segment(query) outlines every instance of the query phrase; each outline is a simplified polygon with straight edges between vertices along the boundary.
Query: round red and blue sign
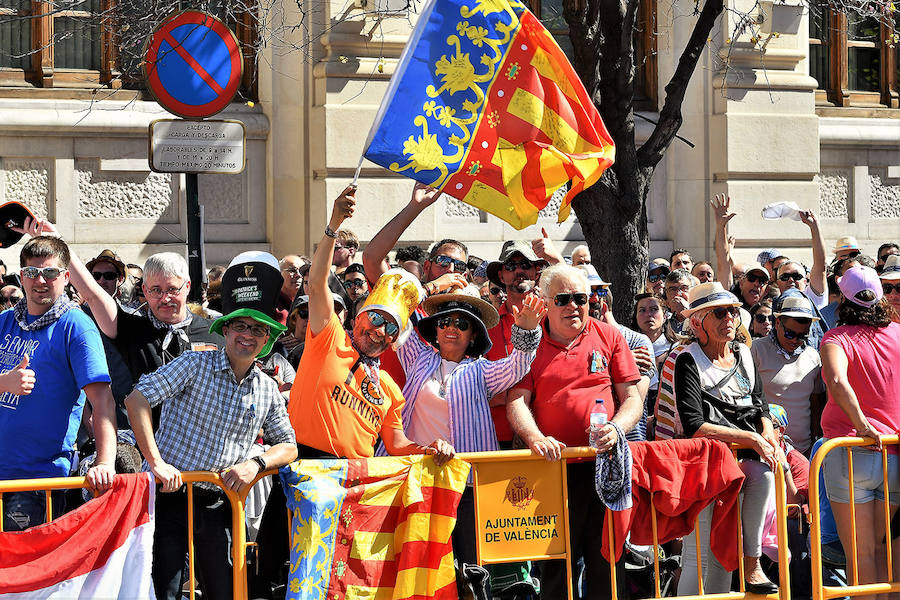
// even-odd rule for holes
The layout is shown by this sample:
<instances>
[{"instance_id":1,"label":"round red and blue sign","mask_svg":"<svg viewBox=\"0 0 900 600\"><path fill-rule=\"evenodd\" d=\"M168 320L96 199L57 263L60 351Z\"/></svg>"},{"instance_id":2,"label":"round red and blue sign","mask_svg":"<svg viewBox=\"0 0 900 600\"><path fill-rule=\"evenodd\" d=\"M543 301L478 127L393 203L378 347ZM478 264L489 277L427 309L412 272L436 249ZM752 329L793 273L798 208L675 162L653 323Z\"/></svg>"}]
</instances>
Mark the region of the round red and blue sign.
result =
<instances>
[{"instance_id":1,"label":"round red and blue sign","mask_svg":"<svg viewBox=\"0 0 900 600\"><path fill-rule=\"evenodd\" d=\"M203 12L188 10L171 16L161 23L149 38L146 45L144 71L148 88L162 107L180 117L195 119L207 118L221 111L231 102L239 87L243 72L243 61L237 38L222 20Z\"/></svg>"}]
</instances>

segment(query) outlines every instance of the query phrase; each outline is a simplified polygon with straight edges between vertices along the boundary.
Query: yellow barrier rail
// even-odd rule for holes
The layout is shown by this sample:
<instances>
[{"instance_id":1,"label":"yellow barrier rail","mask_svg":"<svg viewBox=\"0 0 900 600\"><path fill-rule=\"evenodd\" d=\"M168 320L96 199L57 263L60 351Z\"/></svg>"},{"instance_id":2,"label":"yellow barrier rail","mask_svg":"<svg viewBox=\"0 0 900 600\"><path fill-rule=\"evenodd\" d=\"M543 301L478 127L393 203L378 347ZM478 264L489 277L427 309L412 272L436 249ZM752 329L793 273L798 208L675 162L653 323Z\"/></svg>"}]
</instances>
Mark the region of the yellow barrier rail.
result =
<instances>
[{"instance_id":1,"label":"yellow barrier rail","mask_svg":"<svg viewBox=\"0 0 900 600\"><path fill-rule=\"evenodd\" d=\"M573 598L571 549L569 543L568 503L566 458L594 458L597 454L592 447L564 448L561 461L547 461L529 450L471 453L462 453L457 456L472 465L476 499L476 522L481 524L478 497L488 486L480 480L490 465L540 462L551 472L556 468L560 483L559 492L562 502L559 507L560 541L564 550L550 554L537 553L484 557L481 536L478 545L478 559L480 564L536 560L564 559L566 564L569 599ZM189 514L193 515L193 484L202 482L214 484L221 489L231 504L233 545L232 549L234 600L247 599L246 549L251 544L246 541L245 516L245 502L252 485L269 475L277 475L277 470L269 470L259 474L241 495L224 487L220 474L209 472L182 472L182 479L187 486L187 507ZM778 465L775 474L779 575L779 592L768 596L768 600L790 600L790 584L788 559L786 490L783 469ZM0 481L0 515L3 515L3 492L44 490L47 495L47 520L52 520L51 491L87 487L84 477L59 478ZM704 594L702 587L703 575L701 542L698 529L695 523L697 540L699 595L675 597L681 600L742 600L750 596L744 589L743 565L741 561L741 587L739 592ZM657 513L651 497L650 515L654 544L654 598L661 598L660 579L661 571L659 557L660 546L657 527ZM821 593L821 566L820 561L817 580L815 568L820 555L813 544L813 584L814 600L824 600L846 594L846 588L828 588L825 594ZM195 599L193 518L188 518L190 599ZM615 555L616 543L611 511L607 509L604 534L609 536L611 554ZM899 591L900 584L888 585L861 586L859 593ZM610 561L611 600L618 600L616 562ZM811 482L811 506L817 506L818 488ZM738 548L742 558L740 508L738 504ZM822 463L819 451L815 468ZM813 527L818 527L816 510ZM815 596L817 584L820 592Z\"/></svg>"},{"instance_id":2,"label":"yellow barrier rail","mask_svg":"<svg viewBox=\"0 0 900 600\"><path fill-rule=\"evenodd\" d=\"M872 446L877 441L873 438L845 437L831 439L822 444L812 459L810 467L810 505L811 521L810 542L812 569L812 586L813 600L826 600L839 597L882 594L900 591L900 582L894 581L893 572L893 560L890 541L891 523L888 463L888 446L900 444L900 435L884 435L879 437L881 443L882 473L884 480L884 523L886 535L886 564L889 581L859 583L859 559L858 554L855 494L853 485L854 475L852 448ZM837 448L846 448L848 459L849 500L851 519L851 541L850 548L844 547L848 579L847 587L824 586L821 543L822 535L819 502L821 492L819 484L819 475L826 456Z\"/></svg>"}]
</instances>

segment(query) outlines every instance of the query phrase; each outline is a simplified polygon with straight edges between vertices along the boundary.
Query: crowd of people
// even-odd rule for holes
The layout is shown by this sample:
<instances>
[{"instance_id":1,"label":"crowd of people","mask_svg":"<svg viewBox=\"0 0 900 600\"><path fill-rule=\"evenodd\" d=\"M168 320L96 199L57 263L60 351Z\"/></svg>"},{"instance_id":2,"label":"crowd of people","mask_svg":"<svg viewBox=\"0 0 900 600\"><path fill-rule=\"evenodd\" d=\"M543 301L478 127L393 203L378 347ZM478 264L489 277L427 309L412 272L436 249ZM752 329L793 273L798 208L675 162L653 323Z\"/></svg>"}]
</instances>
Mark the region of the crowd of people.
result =
<instances>
[{"instance_id":1,"label":"crowd of people","mask_svg":"<svg viewBox=\"0 0 900 600\"><path fill-rule=\"evenodd\" d=\"M0 389L0 480L83 475L100 494L111 486L114 474L142 469L154 473L158 485L152 576L157 598L180 598L186 576L187 496L180 473L198 470L221 472L225 487L243 493L261 473L300 459L429 454L440 466L457 453L527 448L549 460L560 460L563 448L588 445L592 412L607 415L591 439L601 456L629 442L692 438L738 443L744 584L753 593L777 592L777 562L766 558L776 465L784 466L790 503L808 504L809 458L825 438L895 434L900 422L900 246L885 242L872 259L849 237L838 239L830 262L815 214L801 210L800 218L810 231L813 265L768 248L751 264L734 264L730 198L718 195L710 204L716 226L716 257L698 262L684 248L650 261L629 324L618 324L611 307L614 290L593 265L587 245L564 258L544 231L539 239L506 241L495 260L472 257L463 241L443 238L426 248L397 245L406 230L440 194L417 183L408 204L364 246L344 224L356 211L356 188L341 192L313 257L246 252L210 270L200 300L193 303L187 263L179 253L155 253L141 266L125 264L112 249L82 263L47 220L27 219L18 274L4 273ZM884 502L892 516L900 501L900 465L895 448L887 454L888 481L884 482L880 443L853 449L854 481L847 480L847 453L832 452L825 461L822 510L834 525L822 538L838 554L857 532L860 583L886 580L884 556L900 532L900 522L885 530ZM580 598L609 598L611 572L601 550L605 506L596 489L594 461L568 462L569 532ZM257 482L247 500L248 533L259 547L250 577L251 598L283 595L288 549L284 494L277 477ZM220 488L198 483L194 490L196 573L204 598L231 598L230 508ZM684 557L677 594L700 593L696 562L702 560L704 593L734 590L733 576L712 551L712 504L699 515L700 553L693 535L665 546L670 554ZM478 595L468 568L476 564L474 500L470 481L460 501L453 538L459 596ZM3 496L3 530L15 532L44 522L45 494L17 491ZM563 561L544 561L520 570L534 597L563 599L569 582ZM800 514L790 540L793 597L810 598L808 531ZM77 495L53 492L54 516L84 501ZM856 524L852 529L849 490L854 492Z\"/></svg>"}]
</instances>

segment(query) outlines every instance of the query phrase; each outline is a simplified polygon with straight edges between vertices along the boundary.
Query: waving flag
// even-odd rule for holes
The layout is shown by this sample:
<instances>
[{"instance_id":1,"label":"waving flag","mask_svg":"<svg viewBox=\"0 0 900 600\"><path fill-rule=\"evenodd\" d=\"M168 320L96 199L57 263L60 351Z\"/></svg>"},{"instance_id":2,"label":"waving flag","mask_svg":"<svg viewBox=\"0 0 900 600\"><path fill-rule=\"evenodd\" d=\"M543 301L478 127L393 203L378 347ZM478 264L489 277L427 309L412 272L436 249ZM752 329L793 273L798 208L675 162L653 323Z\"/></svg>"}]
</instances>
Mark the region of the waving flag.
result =
<instances>
[{"instance_id":1,"label":"waving flag","mask_svg":"<svg viewBox=\"0 0 900 600\"><path fill-rule=\"evenodd\" d=\"M309 600L340 598L403 599L456 599L455 573L450 538L456 519L456 510L470 468L467 463L455 458L441 468L436 467L432 459L418 456L348 460L306 460L295 462L280 471L291 516L291 561L287 598Z\"/></svg>"},{"instance_id":2,"label":"waving flag","mask_svg":"<svg viewBox=\"0 0 900 600\"><path fill-rule=\"evenodd\" d=\"M0 597L21 600L44 598L154 598L151 577L152 551L154 528L154 489L150 472L130 475L116 475L111 491L49 523L18 532L0 532Z\"/></svg>"},{"instance_id":3,"label":"waving flag","mask_svg":"<svg viewBox=\"0 0 900 600\"><path fill-rule=\"evenodd\" d=\"M562 223L568 216L572 197L596 182L614 159L614 144L588 94L565 55L549 33L519 0L429 0L405 49L369 135L364 157L393 171L440 189L449 195L497 216L519 229L533 224L556 190L571 182L557 216Z\"/></svg>"}]
</instances>

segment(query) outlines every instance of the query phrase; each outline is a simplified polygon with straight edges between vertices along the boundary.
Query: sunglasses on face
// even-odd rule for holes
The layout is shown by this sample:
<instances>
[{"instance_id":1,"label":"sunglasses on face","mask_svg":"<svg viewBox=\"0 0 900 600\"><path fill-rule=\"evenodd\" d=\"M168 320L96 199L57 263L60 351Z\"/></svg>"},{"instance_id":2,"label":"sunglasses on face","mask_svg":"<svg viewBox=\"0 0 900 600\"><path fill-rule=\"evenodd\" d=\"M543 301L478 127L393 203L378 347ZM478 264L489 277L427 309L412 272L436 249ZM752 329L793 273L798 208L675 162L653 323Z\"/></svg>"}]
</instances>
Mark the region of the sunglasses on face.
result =
<instances>
[{"instance_id":1,"label":"sunglasses on face","mask_svg":"<svg viewBox=\"0 0 900 600\"><path fill-rule=\"evenodd\" d=\"M790 280L797 281L804 280L805 276L799 273L784 273L779 276L779 281L786 282Z\"/></svg>"},{"instance_id":2,"label":"sunglasses on face","mask_svg":"<svg viewBox=\"0 0 900 600\"><path fill-rule=\"evenodd\" d=\"M27 267L23 267L20 271L21 275L29 279L36 279L40 274L47 281L55 280L64 270L59 268L53 267L38 268L36 267L31 266Z\"/></svg>"},{"instance_id":3,"label":"sunglasses on face","mask_svg":"<svg viewBox=\"0 0 900 600\"><path fill-rule=\"evenodd\" d=\"M655 283L659 281L665 279L669 272L664 272L662 273L655 273L648 275L648 282Z\"/></svg>"},{"instance_id":4,"label":"sunglasses on face","mask_svg":"<svg viewBox=\"0 0 900 600\"><path fill-rule=\"evenodd\" d=\"M366 313L371 324L376 328L384 326L385 336L392 337L399 333L399 326L379 313L371 311L367 311Z\"/></svg>"},{"instance_id":5,"label":"sunglasses on face","mask_svg":"<svg viewBox=\"0 0 900 600\"><path fill-rule=\"evenodd\" d=\"M810 332L798 332L791 329L786 326L783 326L785 338L789 340L797 339L803 341L808 338Z\"/></svg>"},{"instance_id":6,"label":"sunglasses on face","mask_svg":"<svg viewBox=\"0 0 900 600\"><path fill-rule=\"evenodd\" d=\"M554 304L559 307L567 306L570 302L574 302L576 306L584 306L588 301L588 294L584 293L563 293L555 295L554 299Z\"/></svg>"},{"instance_id":7,"label":"sunglasses on face","mask_svg":"<svg viewBox=\"0 0 900 600\"><path fill-rule=\"evenodd\" d=\"M489 291L491 295L496 295L500 294L503 290L501 288L497 287L490 287Z\"/></svg>"},{"instance_id":8,"label":"sunglasses on face","mask_svg":"<svg viewBox=\"0 0 900 600\"><path fill-rule=\"evenodd\" d=\"M448 327L452 326L456 328L461 332L467 331L471 325L468 319L461 317L442 317L437 320L437 327L440 329L445 329Z\"/></svg>"},{"instance_id":9,"label":"sunglasses on face","mask_svg":"<svg viewBox=\"0 0 900 600\"><path fill-rule=\"evenodd\" d=\"M344 288L348 290L352 288L362 288L364 285L364 281L360 280L347 280L343 282Z\"/></svg>"},{"instance_id":10,"label":"sunglasses on face","mask_svg":"<svg viewBox=\"0 0 900 600\"><path fill-rule=\"evenodd\" d=\"M884 294L889 294L896 293L900 294L900 284L894 284L882 283L882 286Z\"/></svg>"},{"instance_id":11,"label":"sunglasses on face","mask_svg":"<svg viewBox=\"0 0 900 600\"><path fill-rule=\"evenodd\" d=\"M738 316L739 312L739 308L731 306L733 307L720 307L713 309L712 313L715 318L719 320L723 319L727 316L734 318Z\"/></svg>"},{"instance_id":12,"label":"sunglasses on face","mask_svg":"<svg viewBox=\"0 0 900 600\"><path fill-rule=\"evenodd\" d=\"M752 283L760 283L764 284L768 283L769 279L767 275L750 273L745 275L747 280Z\"/></svg>"},{"instance_id":13,"label":"sunglasses on face","mask_svg":"<svg viewBox=\"0 0 900 600\"><path fill-rule=\"evenodd\" d=\"M91 274L96 281L100 281L102 279L108 281L113 281L118 278L118 274L115 272L92 272Z\"/></svg>"},{"instance_id":14,"label":"sunglasses on face","mask_svg":"<svg viewBox=\"0 0 900 600\"><path fill-rule=\"evenodd\" d=\"M444 255L439 255L432 261L442 267L451 269L453 272L464 273L467 269L467 264L463 261Z\"/></svg>"},{"instance_id":15,"label":"sunglasses on face","mask_svg":"<svg viewBox=\"0 0 900 600\"><path fill-rule=\"evenodd\" d=\"M503 269L508 272L513 272L518 269L527 270L534 268L534 265L530 261L526 260L522 260L518 261L508 261L503 264Z\"/></svg>"},{"instance_id":16,"label":"sunglasses on face","mask_svg":"<svg viewBox=\"0 0 900 600\"><path fill-rule=\"evenodd\" d=\"M241 321L233 321L228 324L231 330L237 333L242 333L249 332L253 337L257 337L259 338L267 336L269 332L268 328L262 325L255 324L251 325Z\"/></svg>"},{"instance_id":17,"label":"sunglasses on face","mask_svg":"<svg viewBox=\"0 0 900 600\"><path fill-rule=\"evenodd\" d=\"M769 315L757 313L754 315L754 319L757 323L762 324L768 322L774 322L774 318L772 314Z\"/></svg>"},{"instance_id":18,"label":"sunglasses on face","mask_svg":"<svg viewBox=\"0 0 900 600\"><path fill-rule=\"evenodd\" d=\"M891 256L897 254L895 253L887 253L889 254L885 254L879 257L879 259L882 263L887 261L887 259Z\"/></svg>"}]
</instances>

